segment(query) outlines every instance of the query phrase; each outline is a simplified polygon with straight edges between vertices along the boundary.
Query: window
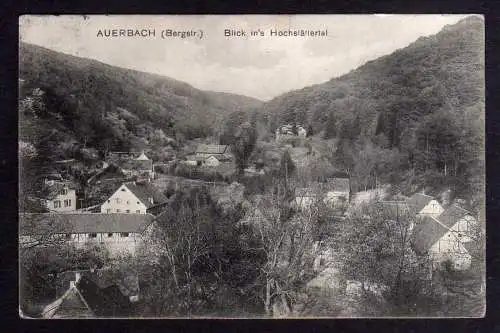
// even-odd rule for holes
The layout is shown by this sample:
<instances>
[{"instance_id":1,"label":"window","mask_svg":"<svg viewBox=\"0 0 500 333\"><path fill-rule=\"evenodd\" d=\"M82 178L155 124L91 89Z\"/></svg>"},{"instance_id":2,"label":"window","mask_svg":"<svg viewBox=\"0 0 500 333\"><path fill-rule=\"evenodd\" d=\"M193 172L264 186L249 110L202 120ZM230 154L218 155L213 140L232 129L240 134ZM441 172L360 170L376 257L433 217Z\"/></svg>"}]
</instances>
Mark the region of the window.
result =
<instances>
[{"instance_id":1,"label":"window","mask_svg":"<svg viewBox=\"0 0 500 333\"><path fill-rule=\"evenodd\" d=\"M109 238L113 236L113 233L108 233L107 236Z\"/></svg>"},{"instance_id":2,"label":"window","mask_svg":"<svg viewBox=\"0 0 500 333\"><path fill-rule=\"evenodd\" d=\"M121 191L124 192L127 190L124 188L122 188Z\"/></svg>"},{"instance_id":3,"label":"window","mask_svg":"<svg viewBox=\"0 0 500 333\"><path fill-rule=\"evenodd\" d=\"M69 233L65 235L67 237L65 238L69 240L70 238L71 240L71 234Z\"/></svg>"},{"instance_id":4,"label":"window","mask_svg":"<svg viewBox=\"0 0 500 333\"><path fill-rule=\"evenodd\" d=\"M63 189L59 191L59 194L62 195L67 195L68 191L67 189Z\"/></svg>"},{"instance_id":5,"label":"window","mask_svg":"<svg viewBox=\"0 0 500 333\"><path fill-rule=\"evenodd\" d=\"M97 237L97 233L89 233L89 238L96 238Z\"/></svg>"},{"instance_id":6,"label":"window","mask_svg":"<svg viewBox=\"0 0 500 333\"><path fill-rule=\"evenodd\" d=\"M122 232L121 234L120 232L120 237L128 237L129 235L130 234L126 232Z\"/></svg>"},{"instance_id":7,"label":"window","mask_svg":"<svg viewBox=\"0 0 500 333\"><path fill-rule=\"evenodd\" d=\"M127 200L126 203L127 205L130 204L130 201Z\"/></svg>"},{"instance_id":8,"label":"window","mask_svg":"<svg viewBox=\"0 0 500 333\"><path fill-rule=\"evenodd\" d=\"M120 211L120 209L116 209L116 212L119 213Z\"/></svg>"},{"instance_id":9,"label":"window","mask_svg":"<svg viewBox=\"0 0 500 333\"><path fill-rule=\"evenodd\" d=\"M65 200L64 201L64 206L66 207L70 207L71 205L71 199L67 199Z\"/></svg>"},{"instance_id":10,"label":"window","mask_svg":"<svg viewBox=\"0 0 500 333\"><path fill-rule=\"evenodd\" d=\"M140 204L139 200L138 202L137 200L137 204Z\"/></svg>"},{"instance_id":11,"label":"window","mask_svg":"<svg viewBox=\"0 0 500 333\"><path fill-rule=\"evenodd\" d=\"M54 208L61 208L61 201L57 200L55 201L54 202Z\"/></svg>"},{"instance_id":12,"label":"window","mask_svg":"<svg viewBox=\"0 0 500 333\"><path fill-rule=\"evenodd\" d=\"M106 201L109 203L110 203L110 200Z\"/></svg>"},{"instance_id":13,"label":"window","mask_svg":"<svg viewBox=\"0 0 500 333\"><path fill-rule=\"evenodd\" d=\"M121 203L121 199L120 198L116 198L116 203L119 204Z\"/></svg>"},{"instance_id":14,"label":"window","mask_svg":"<svg viewBox=\"0 0 500 333\"><path fill-rule=\"evenodd\" d=\"M140 214L140 210L136 210L136 213L139 214Z\"/></svg>"},{"instance_id":15,"label":"window","mask_svg":"<svg viewBox=\"0 0 500 333\"><path fill-rule=\"evenodd\" d=\"M130 213L130 210L126 210L126 213Z\"/></svg>"},{"instance_id":16,"label":"window","mask_svg":"<svg viewBox=\"0 0 500 333\"><path fill-rule=\"evenodd\" d=\"M107 209L106 210L107 213L111 213L111 209L109 208Z\"/></svg>"}]
</instances>

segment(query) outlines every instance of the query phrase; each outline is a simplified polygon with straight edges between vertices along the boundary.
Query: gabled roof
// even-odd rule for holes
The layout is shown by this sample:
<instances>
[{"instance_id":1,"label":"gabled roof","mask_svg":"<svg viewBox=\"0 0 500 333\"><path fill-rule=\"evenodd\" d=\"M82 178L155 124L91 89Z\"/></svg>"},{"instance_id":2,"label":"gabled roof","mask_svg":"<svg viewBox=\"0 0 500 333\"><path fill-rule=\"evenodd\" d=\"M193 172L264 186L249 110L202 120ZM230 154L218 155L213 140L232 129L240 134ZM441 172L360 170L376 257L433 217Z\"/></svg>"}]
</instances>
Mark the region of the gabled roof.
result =
<instances>
[{"instance_id":1,"label":"gabled roof","mask_svg":"<svg viewBox=\"0 0 500 333\"><path fill-rule=\"evenodd\" d=\"M414 249L417 253L422 254L426 253L439 239L445 235L448 229L439 223L435 218L427 216L423 216L414 228L412 236L412 245Z\"/></svg>"},{"instance_id":2,"label":"gabled roof","mask_svg":"<svg viewBox=\"0 0 500 333\"><path fill-rule=\"evenodd\" d=\"M407 201L409 206L410 206L414 209L415 213L419 213L430 201L434 200L434 198L430 196L420 193L416 193L410 197Z\"/></svg>"},{"instance_id":3,"label":"gabled roof","mask_svg":"<svg viewBox=\"0 0 500 333\"><path fill-rule=\"evenodd\" d=\"M126 183L124 185L148 208L152 207L152 206L166 202L168 199L158 190L151 184L147 182L142 183L136 182L132 182L130 183ZM150 201L150 198L152 198L153 202Z\"/></svg>"},{"instance_id":4,"label":"gabled roof","mask_svg":"<svg viewBox=\"0 0 500 333\"><path fill-rule=\"evenodd\" d=\"M20 235L37 235L49 232L55 234L78 233L96 233L121 232L140 233L153 221L154 217L149 214L123 214L115 213L111 214L101 213L80 213L70 214L64 213L60 214L52 213L47 213L31 214L25 213L19 215Z\"/></svg>"},{"instance_id":5,"label":"gabled roof","mask_svg":"<svg viewBox=\"0 0 500 333\"><path fill-rule=\"evenodd\" d=\"M77 286L81 279L77 278L73 285L72 285L57 299L53 302L49 304L43 309L42 316L45 318L90 318L95 317L95 315L83 296Z\"/></svg>"},{"instance_id":6,"label":"gabled roof","mask_svg":"<svg viewBox=\"0 0 500 333\"><path fill-rule=\"evenodd\" d=\"M331 191L348 192L350 191L349 178L344 178L334 177L332 178L328 178L327 181L328 190Z\"/></svg>"},{"instance_id":7,"label":"gabled roof","mask_svg":"<svg viewBox=\"0 0 500 333\"><path fill-rule=\"evenodd\" d=\"M227 145L215 145L199 144L196 150L197 155L201 153L206 154L222 154L227 153L229 149L228 150L229 146Z\"/></svg>"},{"instance_id":8,"label":"gabled roof","mask_svg":"<svg viewBox=\"0 0 500 333\"><path fill-rule=\"evenodd\" d=\"M457 223L460 219L466 215L472 215L470 212L456 205L452 205L449 207L440 214L437 218L440 222L450 228Z\"/></svg>"},{"instance_id":9,"label":"gabled roof","mask_svg":"<svg viewBox=\"0 0 500 333\"><path fill-rule=\"evenodd\" d=\"M145 171L151 171L153 168L153 161L151 160L142 160L130 159L126 159L124 160L120 160L115 163L120 167L120 168L124 170Z\"/></svg>"},{"instance_id":10,"label":"gabled roof","mask_svg":"<svg viewBox=\"0 0 500 333\"><path fill-rule=\"evenodd\" d=\"M128 297L122 294L116 284L101 287L86 275L78 276L62 296L52 303L45 307L42 315L46 318L86 318L99 316L100 317L116 317L131 315L132 305Z\"/></svg>"},{"instance_id":11,"label":"gabled roof","mask_svg":"<svg viewBox=\"0 0 500 333\"><path fill-rule=\"evenodd\" d=\"M324 194L325 183L317 182L310 182L307 187L296 188L295 191L295 196L298 197L312 197L319 196Z\"/></svg>"}]
</instances>

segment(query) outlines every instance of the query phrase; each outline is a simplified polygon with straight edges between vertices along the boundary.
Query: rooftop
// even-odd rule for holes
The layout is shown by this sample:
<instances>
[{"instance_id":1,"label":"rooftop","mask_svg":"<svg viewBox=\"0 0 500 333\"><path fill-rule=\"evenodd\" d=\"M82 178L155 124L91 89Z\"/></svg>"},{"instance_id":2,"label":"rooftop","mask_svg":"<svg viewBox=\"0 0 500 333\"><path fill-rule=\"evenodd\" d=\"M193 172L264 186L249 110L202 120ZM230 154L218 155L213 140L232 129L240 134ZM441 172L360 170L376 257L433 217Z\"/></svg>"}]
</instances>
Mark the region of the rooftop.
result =
<instances>
[{"instance_id":1,"label":"rooftop","mask_svg":"<svg viewBox=\"0 0 500 333\"><path fill-rule=\"evenodd\" d=\"M409 206L410 206L414 209L415 213L419 213L430 201L434 200L434 198L430 196L420 193L414 193L407 201Z\"/></svg>"},{"instance_id":2,"label":"rooftop","mask_svg":"<svg viewBox=\"0 0 500 333\"><path fill-rule=\"evenodd\" d=\"M416 225L413 231L412 238L412 245L414 249L417 253L423 254L427 252L448 230L434 218L427 216L423 216L420 220Z\"/></svg>"}]
</instances>

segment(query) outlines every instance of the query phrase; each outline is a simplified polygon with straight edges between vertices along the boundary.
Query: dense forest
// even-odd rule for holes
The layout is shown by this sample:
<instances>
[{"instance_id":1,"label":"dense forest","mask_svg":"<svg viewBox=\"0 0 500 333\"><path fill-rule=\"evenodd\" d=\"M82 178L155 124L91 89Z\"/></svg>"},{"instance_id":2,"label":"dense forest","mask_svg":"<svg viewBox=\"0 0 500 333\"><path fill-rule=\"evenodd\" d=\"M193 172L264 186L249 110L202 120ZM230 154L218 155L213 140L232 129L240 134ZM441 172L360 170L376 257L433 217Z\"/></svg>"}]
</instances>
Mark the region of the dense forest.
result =
<instances>
[{"instance_id":1,"label":"dense forest","mask_svg":"<svg viewBox=\"0 0 500 333\"><path fill-rule=\"evenodd\" d=\"M284 94L263 105L262 113L273 116L270 125L272 131L279 123L291 123L310 124L315 133L322 132L323 139L337 139L336 164L358 178L360 188L375 186L377 182L399 183L407 181L411 190L428 185L436 191L446 187L451 187L463 195L482 191L484 170L484 35L482 20L477 17L468 17L453 25L444 27L437 35L420 38L413 43L388 55L369 62L347 74L324 83Z\"/></svg>"},{"instance_id":2,"label":"dense forest","mask_svg":"<svg viewBox=\"0 0 500 333\"><path fill-rule=\"evenodd\" d=\"M45 137L47 133L53 133L55 142L72 142L79 145L94 147L100 151L112 149L142 149L149 146L154 139L166 136L181 140L208 136L218 127L217 123L229 113L240 110L244 111L260 106L261 102L253 98L223 93L200 91L185 83L162 76L110 66L96 61L67 55L29 44L20 43L20 75L21 83L20 100L26 104L34 101L44 105L43 110L38 110L35 115L23 114L20 136L28 139L34 135L39 135ZM31 124L36 122L36 133L23 130ZM26 105L21 105L20 109L26 109ZM58 154L64 156L66 152L62 151Z\"/></svg>"}]
</instances>

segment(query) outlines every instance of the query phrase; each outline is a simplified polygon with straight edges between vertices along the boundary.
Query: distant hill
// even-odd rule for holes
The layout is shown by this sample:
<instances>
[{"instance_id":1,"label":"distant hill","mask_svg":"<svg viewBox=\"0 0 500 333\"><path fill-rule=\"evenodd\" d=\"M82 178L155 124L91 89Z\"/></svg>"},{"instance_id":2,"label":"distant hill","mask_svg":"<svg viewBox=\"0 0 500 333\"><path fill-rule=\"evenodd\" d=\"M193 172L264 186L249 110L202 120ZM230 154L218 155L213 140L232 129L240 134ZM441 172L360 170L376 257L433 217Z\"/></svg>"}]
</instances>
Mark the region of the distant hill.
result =
<instances>
[{"instance_id":1,"label":"distant hill","mask_svg":"<svg viewBox=\"0 0 500 333\"><path fill-rule=\"evenodd\" d=\"M198 90L187 84L167 77L112 66L93 60L68 55L30 44L20 43L19 57L20 76L22 80L21 99L31 95L34 88L39 88L43 93L44 112L40 113L35 120L28 117L23 118L25 123L35 123L43 128L49 133L56 133L60 140L74 142L101 149L130 149L148 145L150 137L155 134L155 130L162 130L166 136L180 136L185 138L202 137L210 134L216 122L235 111L247 111L261 105L260 101L249 97ZM29 141L30 132L23 132L19 133Z\"/></svg>"}]
</instances>

